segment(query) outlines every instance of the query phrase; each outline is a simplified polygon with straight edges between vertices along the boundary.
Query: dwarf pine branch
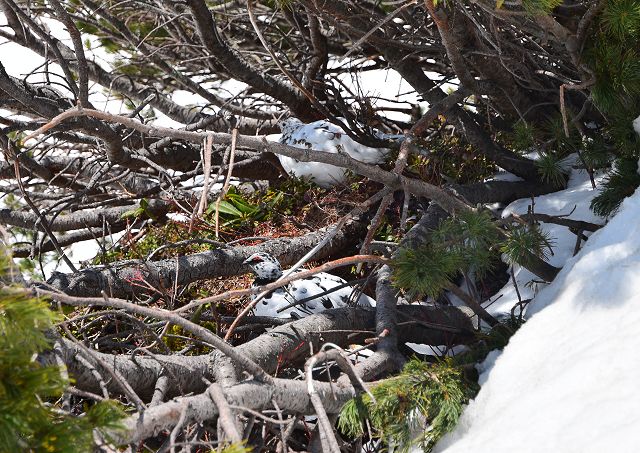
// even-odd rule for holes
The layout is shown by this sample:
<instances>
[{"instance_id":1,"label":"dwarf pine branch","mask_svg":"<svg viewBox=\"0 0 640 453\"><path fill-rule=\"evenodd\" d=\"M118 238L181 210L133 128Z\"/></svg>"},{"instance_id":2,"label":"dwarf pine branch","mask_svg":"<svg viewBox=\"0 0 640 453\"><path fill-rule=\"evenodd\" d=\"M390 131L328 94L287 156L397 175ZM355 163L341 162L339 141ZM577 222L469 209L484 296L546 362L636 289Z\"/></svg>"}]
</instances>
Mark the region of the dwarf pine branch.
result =
<instances>
[{"instance_id":1,"label":"dwarf pine branch","mask_svg":"<svg viewBox=\"0 0 640 453\"><path fill-rule=\"evenodd\" d=\"M32 297L26 288L4 285L0 287L0 409L0 451L12 452L27 451L72 453L93 451L94 441L94 429L117 430L124 413L114 401L107 400L94 404L81 416L75 416L61 409L55 403L69 385L68 379L58 366L45 366L35 360L36 355L51 346L45 334L59 320L59 316L49 309L46 301ZM0 271L4 282L6 273L10 272L10 258L5 253L0 258Z\"/></svg>"}]
</instances>

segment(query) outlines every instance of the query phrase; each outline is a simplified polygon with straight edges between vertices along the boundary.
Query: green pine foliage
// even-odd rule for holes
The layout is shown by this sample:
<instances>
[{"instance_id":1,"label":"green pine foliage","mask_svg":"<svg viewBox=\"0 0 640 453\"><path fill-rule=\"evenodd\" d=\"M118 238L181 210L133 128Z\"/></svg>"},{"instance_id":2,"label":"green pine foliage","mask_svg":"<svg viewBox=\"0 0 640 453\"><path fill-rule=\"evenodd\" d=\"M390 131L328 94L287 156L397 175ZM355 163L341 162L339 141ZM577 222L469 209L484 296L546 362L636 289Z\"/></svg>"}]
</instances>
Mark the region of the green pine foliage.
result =
<instances>
[{"instance_id":1,"label":"green pine foliage","mask_svg":"<svg viewBox=\"0 0 640 453\"><path fill-rule=\"evenodd\" d=\"M469 350L452 358L442 359L435 363L428 363L414 358L410 360L400 374L385 380L369 390L374 399L367 394L361 395L349 401L342 409L338 423L338 428L345 436L353 439L365 436L381 439L387 446L389 451L410 452L416 445L428 453L442 436L453 429L456 425L465 405L476 395L479 389L474 365L484 360L490 351L504 348L511 337L524 322L519 318L508 318L487 332L478 333L478 341L470 345Z\"/></svg>"},{"instance_id":2,"label":"green pine foliage","mask_svg":"<svg viewBox=\"0 0 640 453\"><path fill-rule=\"evenodd\" d=\"M606 112L611 113L621 106L632 108L634 99L640 95L640 62L637 49L628 48L626 44L613 41L603 46L593 48L591 52L591 57L594 61L597 81L592 90L592 95L598 106ZM603 40L608 38L602 36Z\"/></svg>"},{"instance_id":3,"label":"green pine foliage","mask_svg":"<svg viewBox=\"0 0 640 453\"><path fill-rule=\"evenodd\" d=\"M536 145L537 140L536 139L537 132L534 127L534 126L522 120L520 120L514 124L513 129L508 138L509 142L509 147L517 153L523 153L531 151Z\"/></svg>"},{"instance_id":4,"label":"green pine foliage","mask_svg":"<svg viewBox=\"0 0 640 453\"><path fill-rule=\"evenodd\" d=\"M602 14L602 25L605 31L619 39L623 39L629 36L633 36L640 32L640 3L636 0L616 0L608 3Z\"/></svg>"},{"instance_id":5,"label":"green pine foliage","mask_svg":"<svg viewBox=\"0 0 640 453\"><path fill-rule=\"evenodd\" d=\"M587 168L594 170L608 168L611 164L612 157L609 152L605 138L599 135L592 138L585 137L582 142L582 157Z\"/></svg>"},{"instance_id":6,"label":"green pine foliage","mask_svg":"<svg viewBox=\"0 0 640 453\"><path fill-rule=\"evenodd\" d=\"M370 429L373 436L380 438L388 445L394 447L394 451L409 451L412 445L418 445L428 452L440 437L454 428L465 405L475 392L475 387L464 381L462 373L454 367L451 361L446 360L432 365L415 359L408 362L401 374L385 381L371 390L374 400L368 394L364 394L352 400L345 405L341 413L338 426L342 433L353 438L361 436Z\"/></svg>"},{"instance_id":7,"label":"green pine foliage","mask_svg":"<svg viewBox=\"0 0 640 453\"><path fill-rule=\"evenodd\" d=\"M430 242L416 249L402 248L394 259L393 267L394 271L393 277L395 286L403 289L410 299L425 296L437 297L455 275L462 265L464 261L458 253L449 251Z\"/></svg>"},{"instance_id":8,"label":"green pine foliage","mask_svg":"<svg viewBox=\"0 0 640 453\"><path fill-rule=\"evenodd\" d=\"M638 56L640 49L638 42L640 38L640 3L636 0L608 0L602 12L597 19L592 36L585 55L588 62L595 73L596 79L595 85L592 90L592 95L595 102L606 114L613 113L622 106L633 107L631 114L637 116L640 107L637 102L640 91L640 60Z\"/></svg>"},{"instance_id":9,"label":"green pine foliage","mask_svg":"<svg viewBox=\"0 0 640 453\"><path fill-rule=\"evenodd\" d=\"M510 263L517 263L526 266L530 264L533 257L537 257L543 259L548 259L552 249L553 239L536 224L529 225L520 225L510 230L505 241L500 246L500 251L505 254Z\"/></svg>"},{"instance_id":10,"label":"green pine foliage","mask_svg":"<svg viewBox=\"0 0 640 453\"><path fill-rule=\"evenodd\" d=\"M559 153L553 153L545 152L540 154L539 158L536 161L536 167L543 181L552 185L558 188L562 188L566 185L569 169L564 159L561 159Z\"/></svg>"},{"instance_id":11,"label":"green pine foliage","mask_svg":"<svg viewBox=\"0 0 640 453\"><path fill-rule=\"evenodd\" d=\"M462 368L477 364L483 361L491 351L498 350L502 350L508 343L510 339L515 333L526 321L522 318L515 315L501 319L500 323L495 326L490 330L485 332L477 332L476 334L478 341L471 346L468 350L461 353L452 358L453 362L457 367Z\"/></svg>"},{"instance_id":12,"label":"green pine foliage","mask_svg":"<svg viewBox=\"0 0 640 453\"><path fill-rule=\"evenodd\" d=\"M610 142L614 144L613 148L614 156L621 158L636 158L640 157L640 138L633 127L633 120L640 115L640 109L627 108L619 107L621 108L609 115L611 122L608 126L606 132ZM637 101L640 102L640 97Z\"/></svg>"},{"instance_id":13,"label":"green pine foliage","mask_svg":"<svg viewBox=\"0 0 640 453\"><path fill-rule=\"evenodd\" d=\"M569 136L566 135L562 115L558 114L545 122L545 126L543 135L543 139L549 142L549 145L546 152L552 152L563 158L579 149L579 145L581 144L581 137L573 126L568 128ZM572 115L569 111L567 115Z\"/></svg>"},{"instance_id":14,"label":"green pine foliage","mask_svg":"<svg viewBox=\"0 0 640 453\"><path fill-rule=\"evenodd\" d=\"M485 211L469 211L443 221L431 235L429 241L418 248L401 248L393 259L394 285L403 290L412 299L426 295L435 298L450 284L451 280L457 273L472 270L480 277L490 270L497 257L494 244L500 240L500 234L489 213Z\"/></svg>"},{"instance_id":15,"label":"green pine foliage","mask_svg":"<svg viewBox=\"0 0 640 453\"><path fill-rule=\"evenodd\" d=\"M518 224L514 226L508 226L506 230L500 231L487 211L471 211L446 220L431 234L428 242L417 248L400 248L393 259L393 283L411 299L427 296L435 298L452 283L452 279L460 272L465 273L471 271L480 279L490 270L498 257L498 252L505 254L509 261L526 267L532 263L534 257L548 260L554 240L536 224Z\"/></svg>"},{"instance_id":16,"label":"green pine foliage","mask_svg":"<svg viewBox=\"0 0 640 453\"><path fill-rule=\"evenodd\" d=\"M596 19L584 54L585 60L595 74L595 84L590 91L593 101L607 119L605 134L607 141L611 144L610 151L616 161L612 173L604 183L602 191L592 202L592 209L599 215L606 216L615 212L623 198L633 193L640 183L636 173L632 170L633 161L640 157L640 136L633 130L632 121L640 115L640 2L636 0L608 0L602 12Z\"/></svg>"},{"instance_id":17,"label":"green pine foliage","mask_svg":"<svg viewBox=\"0 0 640 453\"><path fill-rule=\"evenodd\" d=\"M602 192L591 201L591 208L597 215L606 216L615 213L619 207L623 199L633 194L635 190L640 184L640 174L638 174L638 161L635 159L619 159L616 163L615 167L607 177Z\"/></svg>"},{"instance_id":18,"label":"green pine foliage","mask_svg":"<svg viewBox=\"0 0 640 453\"><path fill-rule=\"evenodd\" d=\"M537 149L541 150L535 164L542 180L558 188L565 187L570 168L566 158L580 149L582 138L572 126L569 130L571 134L567 137L564 128L562 117L557 115L544 123L543 127L537 129L532 125L520 120L514 124L513 131L502 138L508 148L518 153L530 152Z\"/></svg>"},{"instance_id":19,"label":"green pine foliage","mask_svg":"<svg viewBox=\"0 0 640 453\"><path fill-rule=\"evenodd\" d=\"M54 405L70 382L57 366L43 366L35 360L36 355L50 346L45 334L59 318L49 309L46 302L32 297L26 289L12 286L1 286L0 291L0 451L9 452L35 451L40 452L67 452L72 453L93 451L93 429L116 430L123 413L113 401L106 401L95 404L80 417L72 416ZM8 256L4 255L0 259L0 270L4 276L11 269Z\"/></svg>"}]
</instances>

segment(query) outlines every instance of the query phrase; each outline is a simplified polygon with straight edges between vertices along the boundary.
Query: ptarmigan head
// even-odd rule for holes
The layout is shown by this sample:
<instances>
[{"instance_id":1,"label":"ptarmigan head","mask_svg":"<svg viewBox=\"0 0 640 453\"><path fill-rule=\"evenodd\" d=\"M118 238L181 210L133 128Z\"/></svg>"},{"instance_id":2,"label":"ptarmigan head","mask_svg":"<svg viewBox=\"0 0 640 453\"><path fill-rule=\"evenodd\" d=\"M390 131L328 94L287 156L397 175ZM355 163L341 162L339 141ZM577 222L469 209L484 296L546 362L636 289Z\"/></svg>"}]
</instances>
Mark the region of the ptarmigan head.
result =
<instances>
[{"instance_id":1,"label":"ptarmigan head","mask_svg":"<svg viewBox=\"0 0 640 453\"><path fill-rule=\"evenodd\" d=\"M249 265L256 275L256 280L264 283L276 281L283 273L281 266L277 259L265 252L258 252L260 253L255 253L248 257L243 263Z\"/></svg>"},{"instance_id":2,"label":"ptarmigan head","mask_svg":"<svg viewBox=\"0 0 640 453\"><path fill-rule=\"evenodd\" d=\"M277 126L281 129L282 133L292 132L300 128L305 125L299 120L295 117L289 117L278 121Z\"/></svg>"},{"instance_id":3,"label":"ptarmigan head","mask_svg":"<svg viewBox=\"0 0 640 453\"><path fill-rule=\"evenodd\" d=\"M281 131L281 137L279 141L286 144L292 144L292 138L293 134L300 130L304 125L300 120L294 117L290 117L279 121L277 124Z\"/></svg>"}]
</instances>

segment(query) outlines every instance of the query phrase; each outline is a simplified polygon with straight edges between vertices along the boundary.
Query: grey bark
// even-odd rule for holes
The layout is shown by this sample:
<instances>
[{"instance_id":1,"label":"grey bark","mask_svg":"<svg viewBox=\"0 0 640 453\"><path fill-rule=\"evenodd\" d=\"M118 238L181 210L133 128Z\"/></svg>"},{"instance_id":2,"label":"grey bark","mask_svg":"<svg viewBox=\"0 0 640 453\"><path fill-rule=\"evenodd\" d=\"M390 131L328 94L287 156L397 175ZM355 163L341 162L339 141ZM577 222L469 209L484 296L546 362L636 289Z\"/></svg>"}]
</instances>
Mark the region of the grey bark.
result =
<instances>
[{"instance_id":1,"label":"grey bark","mask_svg":"<svg viewBox=\"0 0 640 453\"><path fill-rule=\"evenodd\" d=\"M166 403L151 407L124 420L124 432L115 432L115 443L122 444L142 441L174 426L180 416L186 411L186 422L200 422L211 419L218 415L217 408L206 392L198 395L178 398ZM304 415L313 415L314 411L306 390L306 382L286 379L275 379L273 385L260 384L254 381L243 382L224 390L228 404L257 410L274 409L273 401L281 408L287 408L287 412ZM316 390L328 414L337 414L344 404L356 394L352 386L337 383L315 382Z\"/></svg>"},{"instance_id":2,"label":"grey bark","mask_svg":"<svg viewBox=\"0 0 640 453\"><path fill-rule=\"evenodd\" d=\"M242 261L252 254L260 251L269 253L278 258L283 265L293 264L321 240L326 233L327 227L303 236L294 238L277 238L255 246L237 247L209 251L161 261L118 264L111 265L104 268L95 268L83 270L76 274L68 274L56 273L49 279L48 284L70 295L79 297L98 296L103 290L112 297L128 297L143 291L135 282L145 281L158 290L174 288L177 269L177 285L183 285L212 277L236 275L250 269L242 267ZM331 243L317 254L315 258L320 259L342 251L357 241L366 224L358 222L350 222L335 237Z\"/></svg>"},{"instance_id":3,"label":"grey bark","mask_svg":"<svg viewBox=\"0 0 640 453\"><path fill-rule=\"evenodd\" d=\"M322 344L329 342L345 347L349 344L363 342L365 338L374 337L375 315L373 310L357 308L340 308L309 316L278 327L248 342L236 347L238 351L258 364L269 374L275 373L278 368L289 365L299 365L312 351L318 351ZM109 354L96 352L103 362L111 364L117 371L143 399L148 400L153 394L157 380L162 376L167 377L165 391L168 396L204 391L206 387L203 380L194 376L214 381L218 366L227 359L216 351L208 355L188 356L155 354L147 355L141 351L134 354ZM454 344L465 344L474 340L473 327L468 313L455 307L399 306L398 311L402 321L413 320L413 324L405 325L399 331L398 341L413 342L433 345ZM77 358L83 352L69 340L58 339L60 357L76 380L76 387L85 391L100 392L100 384L93 373ZM43 363L56 363L52 350L41 354L40 359ZM116 383L108 382L109 392L120 393L120 388ZM352 336L351 331L371 330L371 335L360 334ZM85 359L93 362L91 356Z\"/></svg>"},{"instance_id":4,"label":"grey bark","mask_svg":"<svg viewBox=\"0 0 640 453\"><path fill-rule=\"evenodd\" d=\"M56 217L50 223L50 227L52 231L57 231L66 232L78 229L96 227L101 227L106 223L113 225L118 225L126 223L126 214L131 213L140 208L140 203L104 209L94 209L79 211L68 214L63 214ZM39 225L38 216L31 212L15 211L11 209L5 208L0 210L0 224L19 227L27 229L36 229L40 232L45 230ZM161 216L167 213L170 208L170 203L160 200L149 200L146 212L155 217Z\"/></svg>"}]
</instances>

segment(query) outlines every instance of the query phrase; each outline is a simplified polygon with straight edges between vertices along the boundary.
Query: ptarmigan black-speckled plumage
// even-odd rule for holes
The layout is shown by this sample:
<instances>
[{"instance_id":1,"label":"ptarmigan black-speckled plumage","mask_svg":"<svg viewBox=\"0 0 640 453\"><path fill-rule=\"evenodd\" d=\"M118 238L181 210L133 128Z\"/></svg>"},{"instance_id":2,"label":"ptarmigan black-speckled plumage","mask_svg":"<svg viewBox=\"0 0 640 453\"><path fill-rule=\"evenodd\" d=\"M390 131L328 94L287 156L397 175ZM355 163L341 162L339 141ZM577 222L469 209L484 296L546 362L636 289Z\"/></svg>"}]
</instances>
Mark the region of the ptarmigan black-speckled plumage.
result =
<instances>
[{"instance_id":1,"label":"ptarmigan black-speckled plumage","mask_svg":"<svg viewBox=\"0 0 640 453\"><path fill-rule=\"evenodd\" d=\"M310 149L332 153L345 153L353 158L362 162L375 164L384 162L389 150L385 148L372 148L356 142L347 135L341 127L325 120L321 120L306 124L295 118L289 118L279 123L282 133L279 142L301 148ZM319 186L327 188L342 183L346 180L345 169L318 162L302 162L289 157L278 155L281 164L287 172L296 176L309 178Z\"/></svg>"},{"instance_id":2,"label":"ptarmigan black-speckled plumage","mask_svg":"<svg viewBox=\"0 0 640 453\"><path fill-rule=\"evenodd\" d=\"M319 296L334 287L347 283L344 279L327 273L318 273L313 276L295 281L273 291L262 300L258 304L254 309L254 315L259 316L280 317L284 318L293 317L303 317L314 313L318 313L331 308L337 308L346 306L357 297L357 304L363 306L374 306L376 301L363 294L354 294L354 287L346 286L330 293ZM278 260L266 253L255 253L243 262L250 266L256 275L253 286L262 286L273 282L282 276L283 272ZM287 308L293 302L317 296L299 305ZM284 308L281 312L277 311Z\"/></svg>"}]
</instances>

